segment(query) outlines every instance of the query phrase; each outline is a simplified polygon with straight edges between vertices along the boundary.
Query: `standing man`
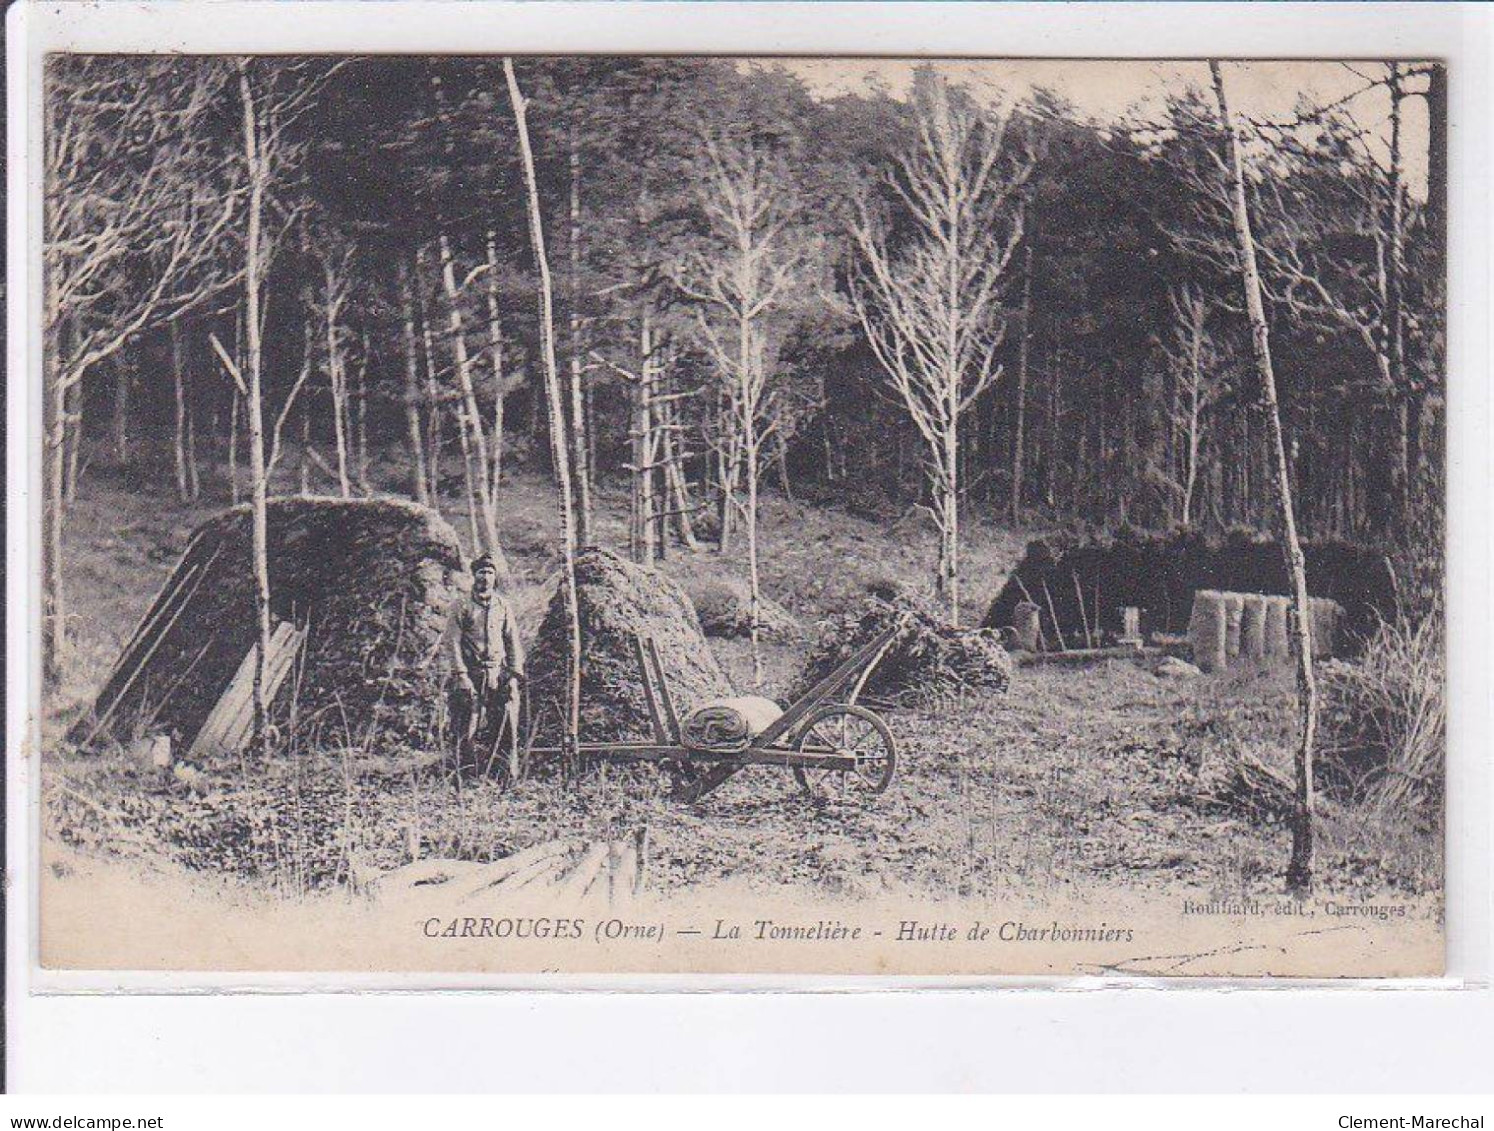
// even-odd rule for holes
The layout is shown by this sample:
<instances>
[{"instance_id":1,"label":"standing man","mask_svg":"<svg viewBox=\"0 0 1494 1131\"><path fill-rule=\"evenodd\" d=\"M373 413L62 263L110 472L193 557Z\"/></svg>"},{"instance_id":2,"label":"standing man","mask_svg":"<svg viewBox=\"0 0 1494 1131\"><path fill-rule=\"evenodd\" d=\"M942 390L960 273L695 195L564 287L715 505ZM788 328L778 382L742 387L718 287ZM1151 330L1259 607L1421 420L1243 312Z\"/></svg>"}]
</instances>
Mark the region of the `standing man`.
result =
<instances>
[{"instance_id":1,"label":"standing man","mask_svg":"<svg viewBox=\"0 0 1494 1131\"><path fill-rule=\"evenodd\" d=\"M524 654L511 608L496 591L497 570L493 559L486 552L473 561L470 601L463 603L456 616L455 655L456 682L451 691L451 722L458 742L458 769L489 767L500 740L507 739L509 773L512 779L518 776L518 713L520 689L524 678Z\"/></svg>"}]
</instances>

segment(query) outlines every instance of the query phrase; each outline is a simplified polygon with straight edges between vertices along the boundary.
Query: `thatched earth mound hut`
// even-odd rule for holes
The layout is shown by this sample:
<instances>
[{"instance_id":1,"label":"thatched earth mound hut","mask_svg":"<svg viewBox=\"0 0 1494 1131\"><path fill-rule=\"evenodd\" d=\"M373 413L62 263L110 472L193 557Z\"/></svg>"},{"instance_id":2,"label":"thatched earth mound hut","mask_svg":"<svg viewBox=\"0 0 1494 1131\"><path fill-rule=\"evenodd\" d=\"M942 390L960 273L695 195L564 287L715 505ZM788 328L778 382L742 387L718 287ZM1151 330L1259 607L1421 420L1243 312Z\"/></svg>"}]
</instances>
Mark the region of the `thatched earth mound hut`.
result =
<instances>
[{"instance_id":1,"label":"thatched earth mound hut","mask_svg":"<svg viewBox=\"0 0 1494 1131\"><path fill-rule=\"evenodd\" d=\"M1114 636L1121 631L1121 608L1129 606L1141 609L1143 631L1186 632L1196 592L1201 590L1278 595L1290 593L1288 572L1278 543L1239 531L1217 542L1191 532L1152 536L1131 531L1078 544L1034 541L988 610L982 625L995 629L1014 624L1017 605L1028 600L1040 607L1043 637L1049 647L1082 647L1098 622L1102 632ZM1382 550L1339 542L1318 542L1304 545L1309 594L1337 601L1346 611L1345 633L1350 645L1362 645L1375 631L1382 619L1394 619L1398 605L1396 581Z\"/></svg>"},{"instance_id":2,"label":"thatched earth mound hut","mask_svg":"<svg viewBox=\"0 0 1494 1131\"><path fill-rule=\"evenodd\" d=\"M433 726L442 672L435 662L464 565L457 535L435 511L406 501L284 497L268 502L268 563L272 618L278 633L296 641L270 715L281 734L320 744L345 741L426 742ZM73 741L89 745L110 740L127 743L144 734L170 735L177 751L188 751L257 645L257 632L251 562L251 511L245 504L202 524L135 634L91 710L72 730Z\"/></svg>"},{"instance_id":3,"label":"thatched earth mound hut","mask_svg":"<svg viewBox=\"0 0 1494 1131\"><path fill-rule=\"evenodd\" d=\"M905 630L892 642L861 691L872 699L911 704L928 704L968 689L981 688L1004 692L1010 687L1013 665L997 631L983 628L970 629L953 626L934 607L904 587L881 582L871 587L865 600L851 610L821 622L814 645L796 681L791 698L797 698L886 629L902 620Z\"/></svg>"},{"instance_id":4,"label":"thatched earth mound hut","mask_svg":"<svg viewBox=\"0 0 1494 1131\"><path fill-rule=\"evenodd\" d=\"M606 549L587 548L576 557L576 573L581 639L581 741L609 741L650 736L649 716L634 640L651 638L657 646L670 693L681 716L705 702L732 695L731 688L705 638L694 608L683 591L660 572L631 563ZM530 697L539 741L548 744L557 741L565 696L569 632L564 593L558 582L529 654Z\"/></svg>"}]
</instances>

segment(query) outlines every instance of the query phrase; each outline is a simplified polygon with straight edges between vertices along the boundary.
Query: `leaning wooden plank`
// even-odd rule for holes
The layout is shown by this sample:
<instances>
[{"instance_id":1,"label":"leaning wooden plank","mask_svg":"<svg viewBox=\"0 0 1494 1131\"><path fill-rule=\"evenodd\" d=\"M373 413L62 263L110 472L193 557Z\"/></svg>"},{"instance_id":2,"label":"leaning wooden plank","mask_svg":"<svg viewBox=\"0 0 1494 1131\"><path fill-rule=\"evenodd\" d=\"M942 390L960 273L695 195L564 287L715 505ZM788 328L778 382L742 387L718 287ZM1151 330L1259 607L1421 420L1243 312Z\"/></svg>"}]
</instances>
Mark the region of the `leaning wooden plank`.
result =
<instances>
[{"instance_id":1,"label":"leaning wooden plank","mask_svg":"<svg viewBox=\"0 0 1494 1131\"><path fill-rule=\"evenodd\" d=\"M606 844L605 856L600 866L581 893L582 899L598 895L605 896L610 903L612 896L613 875L624 849L623 842L613 841Z\"/></svg>"},{"instance_id":2,"label":"leaning wooden plank","mask_svg":"<svg viewBox=\"0 0 1494 1131\"><path fill-rule=\"evenodd\" d=\"M679 743L681 733L679 716L669 687L656 642L651 636L645 643L652 664L654 675L668 733L667 742Z\"/></svg>"},{"instance_id":3,"label":"leaning wooden plank","mask_svg":"<svg viewBox=\"0 0 1494 1131\"><path fill-rule=\"evenodd\" d=\"M188 752L188 759L199 761L239 753L248 737L253 719L253 685L258 643L252 645L224 692L199 730ZM290 670L295 653L305 639L305 630L297 628L289 622L281 621L272 635L265 675L265 702L272 703Z\"/></svg>"},{"instance_id":4,"label":"leaning wooden plank","mask_svg":"<svg viewBox=\"0 0 1494 1131\"><path fill-rule=\"evenodd\" d=\"M570 853L575 847L574 842L557 842L563 848L560 853L532 861L519 869L502 882L484 890L495 896L506 896L536 884L549 882L563 870Z\"/></svg>"},{"instance_id":5,"label":"leaning wooden plank","mask_svg":"<svg viewBox=\"0 0 1494 1131\"><path fill-rule=\"evenodd\" d=\"M635 635L633 641L635 656L642 681L646 707L650 718L653 740L656 744L663 745L670 741L656 697L653 671L643 641Z\"/></svg>"},{"instance_id":6,"label":"leaning wooden plank","mask_svg":"<svg viewBox=\"0 0 1494 1131\"><path fill-rule=\"evenodd\" d=\"M598 842L589 846L570 870L559 875L554 883L556 897L560 899L577 899L584 893L604 863L608 854L609 846L607 842Z\"/></svg>"},{"instance_id":7,"label":"leaning wooden plank","mask_svg":"<svg viewBox=\"0 0 1494 1131\"><path fill-rule=\"evenodd\" d=\"M141 672L145 669L156 650L170 632L189 605L197 587L206 573L197 575L191 587L176 604L174 610L164 626L153 631L148 647L130 670L128 676L105 710L91 728L87 736L79 745L86 747L104 730L116 708Z\"/></svg>"},{"instance_id":8,"label":"leaning wooden plank","mask_svg":"<svg viewBox=\"0 0 1494 1131\"><path fill-rule=\"evenodd\" d=\"M150 644L153 631L172 610L177 599L201 571L201 567L195 564L178 574L174 574L156 597L128 638L104 684L104 690L99 694L98 704L106 704L109 710L122 694L124 689L111 693L117 681L130 674L137 668L136 657L140 650Z\"/></svg>"},{"instance_id":9,"label":"leaning wooden plank","mask_svg":"<svg viewBox=\"0 0 1494 1131\"><path fill-rule=\"evenodd\" d=\"M615 903L626 901L634 894L639 874L639 861L638 850L635 844L622 843L617 846L618 851L608 871L608 889L609 901Z\"/></svg>"},{"instance_id":10,"label":"leaning wooden plank","mask_svg":"<svg viewBox=\"0 0 1494 1131\"><path fill-rule=\"evenodd\" d=\"M567 842L558 840L545 842L520 851L484 867L480 872L467 876L459 887L453 889L452 894L459 904L486 894L521 871L533 865L557 861L567 854L570 846Z\"/></svg>"},{"instance_id":11,"label":"leaning wooden plank","mask_svg":"<svg viewBox=\"0 0 1494 1131\"><path fill-rule=\"evenodd\" d=\"M266 705L273 703L302 637L289 622L278 622L273 631L264 676L265 683L264 696ZM247 686L235 699L233 712L228 716L218 741L220 753L237 754L247 744L253 724L253 684L255 649L251 647Z\"/></svg>"},{"instance_id":12,"label":"leaning wooden plank","mask_svg":"<svg viewBox=\"0 0 1494 1131\"><path fill-rule=\"evenodd\" d=\"M136 658L141 649L152 645L161 636L156 631L180 600L189 601L206 573L216 561L223 547L217 547L206 562L188 562L200 541L200 534L194 536L173 570L167 583L157 595L130 635L95 704L96 713L102 704L107 712L122 695L125 689L113 690L117 681L127 674L131 680L141 664Z\"/></svg>"}]
</instances>

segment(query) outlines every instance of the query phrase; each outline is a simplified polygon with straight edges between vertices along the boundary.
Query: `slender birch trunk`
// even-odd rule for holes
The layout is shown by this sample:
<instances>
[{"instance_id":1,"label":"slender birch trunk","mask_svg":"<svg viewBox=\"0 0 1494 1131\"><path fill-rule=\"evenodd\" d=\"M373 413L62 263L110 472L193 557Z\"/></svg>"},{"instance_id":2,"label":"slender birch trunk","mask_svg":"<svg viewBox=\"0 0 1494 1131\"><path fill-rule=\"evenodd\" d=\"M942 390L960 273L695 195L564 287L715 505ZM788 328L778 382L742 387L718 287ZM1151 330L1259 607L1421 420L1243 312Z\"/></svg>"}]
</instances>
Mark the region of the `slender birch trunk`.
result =
<instances>
[{"instance_id":1,"label":"slender birch trunk","mask_svg":"<svg viewBox=\"0 0 1494 1131\"><path fill-rule=\"evenodd\" d=\"M646 564L653 564L659 557L659 547L655 485L656 441L654 413L655 373L651 316L645 309L640 322L640 366L638 388L638 416L637 427L639 435L638 460L635 480L637 484L641 550L641 560Z\"/></svg>"},{"instance_id":2,"label":"slender birch trunk","mask_svg":"<svg viewBox=\"0 0 1494 1131\"><path fill-rule=\"evenodd\" d=\"M519 89L511 57L504 57L504 69L518 133L528 199L529 230L540 277L540 325L546 393L550 415L550 439L559 491L559 506L563 538L564 593L569 624L566 719L567 745L574 747L579 732L581 639L575 568L578 540L574 502L564 436L564 415L556 357L552 282L545 247L538 186L526 120L526 103Z\"/></svg>"},{"instance_id":3,"label":"slender birch trunk","mask_svg":"<svg viewBox=\"0 0 1494 1131\"><path fill-rule=\"evenodd\" d=\"M301 449L299 461L299 492L303 497L311 494L310 479L311 464L310 460L311 440L310 426L311 422L309 405L303 404L301 412Z\"/></svg>"},{"instance_id":4,"label":"slender birch trunk","mask_svg":"<svg viewBox=\"0 0 1494 1131\"><path fill-rule=\"evenodd\" d=\"M368 361L367 344L365 340L354 389L355 446L354 455L356 480L360 494L364 497L371 497L372 491L368 476L367 390L366 382Z\"/></svg>"},{"instance_id":5,"label":"slender birch trunk","mask_svg":"<svg viewBox=\"0 0 1494 1131\"><path fill-rule=\"evenodd\" d=\"M1025 417L1031 330L1031 313L1034 234L1030 233L1025 241L1023 261L1023 282L1021 306L1021 326L1014 395L1014 418L1012 448L1010 509L1011 520L1015 525L1021 522L1023 499L1025 453Z\"/></svg>"},{"instance_id":6,"label":"slender birch trunk","mask_svg":"<svg viewBox=\"0 0 1494 1131\"><path fill-rule=\"evenodd\" d=\"M262 262L261 229L267 173L260 144L259 128L247 60L239 61L239 87L243 105L243 126L249 189L245 274L245 321L247 352L247 405L252 497L252 559L258 639L253 685L254 739L256 750L265 751L268 721L265 693L265 673L271 636L270 601L267 556L267 490L263 429L261 376L262 360L260 294L264 266Z\"/></svg>"},{"instance_id":7,"label":"slender birch trunk","mask_svg":"<svg viewBox=\"0 0 1494 1131\"><path fill-rule=\"evenodd\" d=\"M462 457L464 494L468 519L470 542L474 556L481 552L485 545L480 522L470 438L464 411L458 408L458 435Z\"/></svg>"},{"instance_id":8,"label":"slender birch trunk","mask_svg":"<svg viewBox=\"0 0 1494 1131\"><path fill-rule=\"evenodd\" d=\"M1400 63L1392 62L1390 66L1391 131L1389 161L1389 242L1386 325L1388 364L1395 424L1395 493L1400 515L1404 515L1409 498L1410 469L1409 400L1405 377L1403 311L1404 306L1405 246L1404 193L1402 169L1402 104L1404 96Z\"/></svg>"},{"instance_id":9,"label":"slender birch trunk","mask_svg":"<svg viewBox=\"0 0 1494 1131\"><path fill-rule=\"evenodd\" d=\"M131 388L130 370L117 353L112 360L115 373L115 394L111 427L115 459L119 465L124 466L131 462L131 456L128 431L129 405Z\"/></svg>"},{"instance_id":10,"label":"slender birch trunk","mask_svg":"<svg viewBox=\"0 0 1494 1131\"><path fill-rule=\"evenodd\" d=\"M71 502L76 498L79 476L81 468L84 431L84 411L83 380L81 375L66 387L61 420L62 440L66 453L65 478L63 488L66 501Z\"/></svg>"},{"instance_id":11,"label":"slender birch trunk","mask_svg":"<svg viewBox=\"0 0 1494 1131\"><path fill-rule=\"evenodd\" d=\"M423 505L429 505L431 501L420 412L419 360L415 323L415 307L409 265L403 261L400 268L403 315L402 328L405 362L405 379L404 398L408 440L411 454L412 493L415 501Z\"/></svg>"},{"instance_id":12,"label":"slender birch trunk","mask_svg":"<svg viewBox=\"0 0 1494 1131\"><path fill-rule=\"evenodd\" d=\"M420 282L423 254L417 249L415 275L417 309L421 330L422 350L425 367L427 396L427 439L428 469L430 478L429 491L432 505L440 509L440 460L442 444L442 427L441 394L430 314L426 304L424 289Z\"/></svg>"},{"instance_id":13,"label":"slender birch trunk","mask_svg":"<svg viewBox=\"0 0 1494 1131\"><path fill-rule=\"evenodd\" d=\"M498 288L498 264L495 233L490 229L487 234L486 246L487 262L487 301L494 402L490 457L490 492L496 500L500 485L505 435L505 406L506 394L503 361L503 333Z\"/></svg>"},{"instance_id":14,"label":"slender birch trunk","mask_svg":"<svg viewBox=\"0 0 1494 1131\"><path fill-rule=\"evenodd\" d=\"M936 504L939 516L938 524L940 539L938 570L938 596L948 605L951 623L958 626L960 614L960 581L958 556L959 536L959 479L957 434L952 423L942 442L943 471L936 479L936 489L940 497Z\"/></svg>"},{"instance_id":15,"label":"slender birch trunk","mask_svg":"<svg viewBox=\"0 0 1494 1131\"><path fill-rule=\"evenodd\" d=\"M189 497L192 501L200 498L201 492L200 476L195 443L195 413L189 401L186 416L186 449L189 491Z\"/></svg>"},{"instance_id":16,"label":"slender birch trunk","mask_svg":"<svg viewBox=\"0 0 1494 1131\"><path fill-rule=\"evenodd\" d=\"M581 166L578 140L573 126L568 136L569 200L568 216L569 224L569 344L571 443L573 453L577 508L576 518L578 543L583 546L591 544L591 479L582 358L580 304L581 282L581 243L580 198Z\"/></svg>"},{"instance_id":17,"label":"slender birch trunk","mask_svg":"<svg viewBox=\"0 0 1494 1131\"><path fill-rule=\"evenodd\" d=\"M242 399L236 385L232 392L227 460L228 476L230 488L230 500L233 505L238 505L241 500L238 470L239 426Z\"/></svg>"},{"instance_id":18,"label":"slender birch trunk","mask_svg":"<svg viewBox=\"0 0 1494 1131\"><path fill-rule=\"evenodd\" d=\"M443 233L439 238L443 282L448 302L448 318L463 406L461 426L470 430L463 448L470 451L468 474L472 474L470 462L475 459L479 472L474 476L477 498L480 505L483 548L492 556L500 576L506 578L510 572L497 535L495 502L488 483L487 470L489 464L487 444L474 388L453 258L448 237Z\"/></svg>"},{"instance_id":19,"label":"slender birch trunk","mask_svg":"<svg viewBox=\"0 0 1494 1131\"><path fill-rule=\"evenodd\" d=\"M664 403L661 425L665 479L666 507L672 512L677 536L686 547L692 550L698 549L699 544L694 531L691 504L684 472L681 466L682 457L678 451L676 435L677 424L675 401L671 399Z\"/></svg>"},{"instance_id":20,"label":"slender birch trunk","mask_svg":"<svg viewBox=\"0 0 1494 1131\"><path fill-rule=\"evenodd\" d=\"M179 500L185 502L191 499L187 462L186 394L184 384L184 365L181 335L178 320L174 318L168 323L172 360L174 423L174 468Z\"/></svg>"},{"instance_id":21,"label":"slender birch trunk","mask_svg":"<svg viewBox=\"0 0 1494 1131\"><path fill-rule=\"evenodd\" d=\"M1317 717L1317 697L1313 670L1305 560L1297 532L1282 424L1247 201L1243 165L1236 131L1227 101L1220 62L1209 61L1222 129L1230 180L1230 202L1251 336L1252 353L1260 383L1260 393L1272 449L1272 473L1277 501L1277 526L1293 587L1291 626L1296 652L1299 707L1299 738L1296 756L1296 790L1292 853L1287 875L1288 888L1301 894L1312 890L1314 785L1312 760Z\"/></svg>"},{"instance_id":22,"label":"slender birch trunk","mask_svg":"<svg viewBox=\"0 0 1494 1131\"><path fill-rule=\"evenodd\" d=\"M67 468L66 453L67 408L70 388L82 379L81 373L55 372L52 389L44 402L46 449L45 479L46 503L43 509L43 587L42 648L44 682L52 688L61 682L65 669L69 635L66 629L66 605L63 578L63 548L62 539L66 502L64 488ZM54 344L52 365L56 366Z\"/></svg>"},{"instance_id":23,"label":"slender birch trunk","mask_svg":"<svg viewBox=\"0 0 1494 1131\"><path fill-rule=\"evenodd\" d=\"M329 260L325 277L325 345L327 353L328 377L332 400L336 464L340 495L344 499L352 497L352 488L349 474L346 379L341 346L341 332L338 320L343 300L333 266Z\"/></svg>"}]
</instances>

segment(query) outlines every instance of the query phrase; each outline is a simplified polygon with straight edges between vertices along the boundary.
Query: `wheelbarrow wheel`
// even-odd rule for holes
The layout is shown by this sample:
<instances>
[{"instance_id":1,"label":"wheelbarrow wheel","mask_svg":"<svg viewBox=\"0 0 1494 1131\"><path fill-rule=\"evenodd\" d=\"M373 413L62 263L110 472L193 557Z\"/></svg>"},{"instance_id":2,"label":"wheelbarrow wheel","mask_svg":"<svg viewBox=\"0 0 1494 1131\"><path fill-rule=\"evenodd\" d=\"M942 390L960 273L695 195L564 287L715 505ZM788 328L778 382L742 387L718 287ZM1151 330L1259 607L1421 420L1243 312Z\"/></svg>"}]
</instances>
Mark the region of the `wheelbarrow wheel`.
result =
<instances>
[{"instance_id":1,"label":"wheelbarrow wheel","mask_svg":"<svg viewBox=\"0 0 1494 1131\"><path fill-rule=\"evenodd\" d=\"M801 731L797 747L800 754L827 754L854 759L854 768L794 767L793 773L800 787L812 797L844 798L859 794L873 796L883 793L893 781L897 763L896 742L883 720L870 710L856 705L825 705L813 712Z\"/></svg>"}]
</instances>

